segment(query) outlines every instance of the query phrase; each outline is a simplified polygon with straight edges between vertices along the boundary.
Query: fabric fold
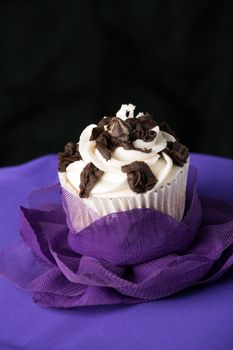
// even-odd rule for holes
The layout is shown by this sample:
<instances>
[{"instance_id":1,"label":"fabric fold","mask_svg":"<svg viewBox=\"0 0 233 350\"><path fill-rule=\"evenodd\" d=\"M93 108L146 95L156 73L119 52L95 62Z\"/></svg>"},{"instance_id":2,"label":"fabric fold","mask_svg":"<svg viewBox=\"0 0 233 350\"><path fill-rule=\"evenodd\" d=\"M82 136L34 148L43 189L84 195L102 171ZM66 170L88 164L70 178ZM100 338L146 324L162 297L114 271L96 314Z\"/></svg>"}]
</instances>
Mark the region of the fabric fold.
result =
<instances>
[{"instance_id":1,"label":"fabric fold","mask_svg":"<svg viewBox=\"0 0 233 350\"><path fill-rule=\"evenodd\" d=\"M92 222L78 232L73 231L63 209L61 189L58 185L38 190L29 195L30 208L20 208L21 216L20 230L23 241L0 251L0 274L9 279L19 287L32 292L33 300L43 306L64 308L91 305L124 303L128 304L159 299L178 292L193 285L207 283L221 277L233 265L233 206L218 200L199 198L195 190L196 172L191 166L189 173L185 214L182 222L153 209L139 209L111 214L98 218L91 217Z\"/></svg>"}]
</instances>

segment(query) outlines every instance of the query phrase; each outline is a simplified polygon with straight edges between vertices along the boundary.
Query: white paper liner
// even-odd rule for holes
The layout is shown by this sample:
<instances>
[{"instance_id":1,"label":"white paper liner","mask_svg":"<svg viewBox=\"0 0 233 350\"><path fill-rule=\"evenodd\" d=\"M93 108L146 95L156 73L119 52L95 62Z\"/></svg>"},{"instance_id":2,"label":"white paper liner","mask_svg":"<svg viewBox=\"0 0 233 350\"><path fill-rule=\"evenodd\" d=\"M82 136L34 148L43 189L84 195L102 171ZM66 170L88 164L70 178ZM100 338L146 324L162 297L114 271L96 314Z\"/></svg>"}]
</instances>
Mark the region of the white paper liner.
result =
<instances>
[{"instance_id":1,"label":"white paper liner","mask_svg":"<svg viewBox=\"0 0 233 350\"><path fill-rule=\"evenodd\" d=\"M125 211L137 208L153 208L169 215L178 220L182 220L185 208L186 186L189 163L187 163L182 167L180 172L174 180L167 184L161 186L156 191L139 194L130 197L112 198L98 198L96 197L80 199L77 192L68 181L65 173L59 173L59 177L61 185L64 189L79 199L96 213L100 216L103 216L114 212ZM73 212L73 207L71 211Z\"/></svg>"}]
</instances>

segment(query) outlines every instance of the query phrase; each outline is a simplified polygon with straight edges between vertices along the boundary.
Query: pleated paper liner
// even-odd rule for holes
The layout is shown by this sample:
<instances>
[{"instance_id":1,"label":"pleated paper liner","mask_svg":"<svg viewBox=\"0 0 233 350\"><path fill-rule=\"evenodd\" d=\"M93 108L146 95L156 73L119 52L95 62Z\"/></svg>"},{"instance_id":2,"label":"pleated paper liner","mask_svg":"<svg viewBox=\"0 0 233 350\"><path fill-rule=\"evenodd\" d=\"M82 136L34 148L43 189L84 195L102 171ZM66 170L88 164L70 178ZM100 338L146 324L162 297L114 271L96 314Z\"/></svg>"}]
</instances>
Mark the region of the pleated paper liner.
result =
<instances>
[{"instance_id":1,"label":"pleated paper liner","mask_svg":"<svg viewBox=\"0 0 233 350\"><path fill-rule=\"evenodd\" d=\"M62 186L63 194L63 202L70 225L76 232L85 227L98 218L111 213L130 210L138 208L153 208L171 216L180 221L183 217L185 206L187 176L189 165L188 163L183 166L175 179L171 182L162 186L155 191L135 195L131 197L109 198L102 198L92 197L83 199L79 197L77 192L67 180L65 173L59 173L60 182Z\"/></svg>"}]
</instances>

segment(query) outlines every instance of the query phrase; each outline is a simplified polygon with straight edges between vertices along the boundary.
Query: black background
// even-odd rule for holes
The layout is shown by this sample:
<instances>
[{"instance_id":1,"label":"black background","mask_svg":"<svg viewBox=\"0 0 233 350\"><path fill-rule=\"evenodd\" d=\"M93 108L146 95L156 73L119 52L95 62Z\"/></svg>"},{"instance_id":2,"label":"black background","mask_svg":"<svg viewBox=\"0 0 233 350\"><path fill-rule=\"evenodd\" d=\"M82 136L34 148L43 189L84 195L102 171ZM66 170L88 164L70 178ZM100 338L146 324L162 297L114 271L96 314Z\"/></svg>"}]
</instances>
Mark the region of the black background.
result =
<instances>
[{"instance_id":1,"label":"black background","mask_svg":"<svg viewBox=\"0 0 233 350\"><path fill-rule=\"evenodd\" d=\"M137 104L137 111L147 111L153 113L158 121L166 120L177 133L181 140L188 145L191 151L233 157L233 151L233 105L232 100L233 84L233 1L163 1L109 1L105 0L93 1L20 1L0 1L0 128L1 132L0 145L1 152L0 165L17 164L47 153L55 153L61 150L67 141L79 139L79 134L86 125L96 121L105 115L113 115L123 102Z\"/></svg>"}]
</instances>

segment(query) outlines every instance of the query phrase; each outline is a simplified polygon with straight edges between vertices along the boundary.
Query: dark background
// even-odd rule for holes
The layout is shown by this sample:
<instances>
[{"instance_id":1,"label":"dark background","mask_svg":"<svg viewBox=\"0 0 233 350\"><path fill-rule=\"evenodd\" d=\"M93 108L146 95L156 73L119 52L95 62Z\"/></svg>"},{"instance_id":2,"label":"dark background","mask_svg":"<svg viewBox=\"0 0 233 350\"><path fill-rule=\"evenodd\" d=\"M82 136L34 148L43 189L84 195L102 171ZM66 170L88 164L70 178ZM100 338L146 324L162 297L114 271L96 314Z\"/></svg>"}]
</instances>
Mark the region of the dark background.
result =
<instances>
[{"instance_id":1,"label":"dark background","mask_svg":"<svg viewBox=\"0 0 233 350\"><path fill-rule=\"evenodd\" d=\"M79 134L86 125L96 121L105 115L113 115L123 102L137 104L137 111L147 111L153 113L159 121L166 120L176 131L181 140L188 145L191 151L233 157L233 105L232 101L233 83L233 1L186 1L166 1L162 0L146 1L77 0L71 1L15 1L0 1L0 128L1 132L0 145L1 152L0 165L17 164L47 153L55 153L61 150L67 141L79 139Z\"/></svg>"}]
</instances>

